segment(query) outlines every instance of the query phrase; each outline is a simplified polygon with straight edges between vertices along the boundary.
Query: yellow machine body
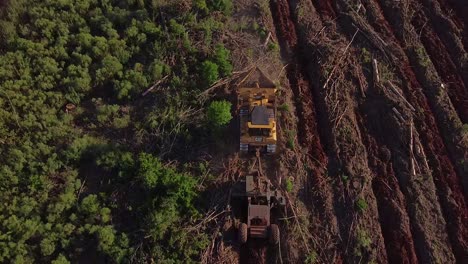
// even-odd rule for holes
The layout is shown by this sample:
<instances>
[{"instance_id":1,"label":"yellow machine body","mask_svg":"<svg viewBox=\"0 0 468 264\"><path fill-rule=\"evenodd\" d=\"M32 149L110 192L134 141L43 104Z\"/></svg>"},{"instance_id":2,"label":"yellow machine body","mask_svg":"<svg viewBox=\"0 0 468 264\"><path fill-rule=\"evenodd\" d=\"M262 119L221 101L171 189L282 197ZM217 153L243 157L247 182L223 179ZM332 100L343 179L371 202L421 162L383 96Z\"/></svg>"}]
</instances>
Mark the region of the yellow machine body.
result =
<instances>
[{"instance_id":1,"label":"yellow machine body","mask_svg":"<svg viewBox=\"0 0 468 264\"><path fill-rule=\"evenodd\" d=\"M263 151L270 153L276 153L277 135L276 112L276 92L277 90L271 82L266 84L263 88L260 82L250 82L252 87L240 86L238 89L238 105L240 124L240 151L242 152L253 151L259 148Z\"/></svg>"}]
</instances>

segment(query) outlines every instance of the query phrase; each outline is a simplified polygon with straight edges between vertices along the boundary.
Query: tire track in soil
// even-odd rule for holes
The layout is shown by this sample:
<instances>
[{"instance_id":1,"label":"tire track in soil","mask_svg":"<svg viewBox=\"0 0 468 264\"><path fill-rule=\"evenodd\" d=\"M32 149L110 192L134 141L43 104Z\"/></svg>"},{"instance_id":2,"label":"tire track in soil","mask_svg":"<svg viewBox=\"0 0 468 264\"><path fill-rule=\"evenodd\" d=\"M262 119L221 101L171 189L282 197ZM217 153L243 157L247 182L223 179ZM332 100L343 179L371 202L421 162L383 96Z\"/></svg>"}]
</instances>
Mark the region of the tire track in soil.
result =
<instances>
[{"instance_id":1,"label":"tire track in soil","mask_svg":"<svg viewBox=\"0 0 468 264\"><path fill-rule=\"evenodd\" d=\"M267 262L267 251L268 245L265 241L257 240L250 238L249 239L246 244L242 245L240 248L240 252L239 263L242 264L264 264L269 263L271 262Z\"/></svg>"},{"instance_id":2,"label":"tire track in soil","mask_svg":"<svg viewBox=\"0 0 468 264\"><path fill-rule=\"evenodd\" d=\"M364 142L367 147L369 167L371 168L375 176L372 185L378 201L379 218L381 223L389 263L418 263L412 235L410 228L410 222L409 217L406 211L406 199L401 191L396 177L394 171L393 165L390 159L391 153L383 139L378 139L381 135L389 133L383 131L382 126L378 126L378 132L370 132L374 130L371 125L381 123L380 119L369 120L358 115L358 123L364 135ZM379 105L376 99L371 99L373 95L367 94L368 98L364 104L360 106L361 111L369 113L373 111L379 113ZM387 115L384 113L380 113L374 117L382 117ZM390 112L390 109L386 109L386 113ZM372 104L369 100L373 100Z\"/></svg>"},{"instance_id":3,"label":"tire track in soil","mask_svg":"<svg viewBox=\"0 0 468 264\"><path fill-rule=\"evenodd\" d=\"M334 205L340 207L336 210L340 211L344 211L339 213L341 221L340 225L342 230L340 232L342 237L346 237L349 244L349 238L351 238L351 229L353 225L353 223L349 223L349 221L347 222L346 218L350 216L350 212L354 206L353 202L352 201L354 200L349 198L348 196L347 200L352 202L351 203L347 202L346 203L346 199L343 201L335 201L338 205ZM318 1L311 1L312 5L318 10L321 12L320 17L322 17L322 20L326 20L328 22L324 22L329 26L335 23L330 19L336 20L336 11L334 10L332 5L328 2L324 3L322 0L322 2ZM380 255L376 256L380 262L387 262L386 256L386 253L382 254L378 254ZM348 252L348 247L347 245L345 251L348 253L342 253L346 255L345 259L347 259L347 261L351 261L352 255L353 253ZM341 159L346 163L350 162L349 165L353 166L356 164L352 165L354 161L351 161L347 160L351 157L347 157L344 153L344 155ZM379 195L374 193L376 192L371 191L369 196L376 196ZM299 6L292 4L292 9L296 10ZM374 221L379 225L380 225L379 220L377 219L373 220L369 219L367 220ZM340 192L340 190L342 191L346 191L337 186L338 190L334 190ZM379 240L383 238L379 236L375 236L377 237L377 242L376 240L377 244ZM313 61L317 60L317 58L308 58L308 59ZM346 44L343 39L342 44L344 44L343 49ZM319 79L319 75L314 77L315 78ZM381 243L382 247L383 248L384 248L384 243ZM321 106L325 109L326 109L326 106ZM358 137L360 138L360 133L358 133ZM356 147L359 147L360 144L357 144ZM366 161L363 162L367 164L363 166L368 165ZM312 75L316 75L316 73L312 73ZM364 146L364 142L362 142L362 146ZM339 174L334 176L339 177ZM390 199L387 197L383 198L386 199ZM371 229L375 232L377 230ZM335 27L331 26L331 28L335 28L336 26ZM382 227L380 226L379 226L379 230ZM291 3L293 2L297 2L295 1L291 1ZM320 67L318 64L316 67ZM326 102L322 102L323 105ZM409 231L407 233L411 234ZM351 117L351 119L355 119L353 118ZM362 141L362 139L358 140ZM399 256L400 252L398 252ZM315 7L316 5L318 8ZM332 16L329 15L332 14ZM356 129L358 129L357 126ZM371 173L371 171L368 172ZM316 88L319 89L321 88ZM315 92L318 93L320 92ZM394 232L397 233L399 232ZM411 244L410 247L412 246ZM385 248L384 250L385 253Z\"/></svg>"},{"instance_id":4,"label":"tire track in soil","mask_svg":"<svg viewBox=\"0 0 468 264\"><path fill-rule=\"evenodd\" d=\"M467 0L439 0L439 1L448 14L454 12L457 19L464 28L463 27L463 32L464 38L463 43L466 50L468 50L468 5L466 1Z\"/></svg>"},{"instance_id":5,"label":"tire track in soil","mask_svg":"<svg viewBox=\"0 0 468 264\"><path fill-rule=\"evenodd\" d=\"M455 12L450 6L447 2L446 0L437 0L441 8L445 15L449 16L455 24L456 25L458 29L463 30L465 28L463 20L455 13L456 14L452 14Z\"/></svg>"},{"instance_id":6,"label":"tire track in soil","mask_svg":"<svg viewBox=\"0 0 468 264\"><path fill-rule=\"evenodd\" d=\"M418 33L419 31L422 43L429 55L440 77L447 86L448 84L448 94L460 118L463 123L468 123L468 91L465 86L461 77L457 74L457 70L455 65L448 54L447 48L435 32L433 31L431 23L423 13L419 10L413 20L413 25Z\"/></svg>"},{"instance_id":7,"label":"tire track in soil","mask_svg":"<svg viewBox=\"0 0 468 264\"><path fill-rule=\"evenodd\" d=\"M413 21L413 25L419 32L422 28L421 40L433 63L440 77L448 86L448 93L452 102L457 110L459 116L463 123L468 123L468 96L466 88L458 75L455 75L456 71L454 66L442 42L429 26L423 27L423 23L429 23L421 11L416 13L415 19ZM468 220L468 214L466 210L466 202L460 180L453 171L451 174L442 174L438 187L440 193L442 208L445 214L453 250L458 262L462 263L465 259L468 246L468 225L466 224Z\"/></svg>"},{"instance_id":8,"label":"tire track in soil","mask_svg":"<svg viewBox=\"0 0 468 264\"><path fill-rule=\"evenodd\" d=\"M446 223L452 247L458 262L462 263L465 256L467 243L466 242L468 229L467 224L467 215L465 201L463 198L463 192L460 183L440 134L434 115L430 107L426 96L423 92L417 76L409 64L408 55L405 53L396 66L402 79L410 85L403 85L403 91L406 98L416 109L422 109L423 119L416 118L415 123L416 127L420 134L424 148L426 151L429 164L433 172L434 182ZM388 22L394 26L398 26L398 22L386 19L394 10L389 3L383 1L384 7L382 15ZM401 40L402 34L397 35ZM396 43L400 43L397 39Z\"/></svg>"},{"instance_id":9,"label":"tire track in soil","mask_svg":"<svg viewBox=\"0 0 468 264\"><path fill-rule=\"evenodd\" d=\"M273 16L283 59L287 61L291 61L287 68L287 76L295 98L296 114L299 120L298 125L298 138L300 143L307 151L308 157L306 163L308 170L308 176L304 201L308 209L312 212L319 215L319 219L313 218L314 225L321 227L321 230L313 230L320 233L312 236L325 237L327 234L326 226L331 225L331 232L333 236L337 234L334 226L337 221L331 203L333 196L326 180L323 176L328 164L328 158L321 142L322 135L320 135L318 125L326 123L326 115L319 115L319 110L316 106L310 83L307 76L301 68L300 53L295 25L291 16L290 7L287 1L284 0L270 1L270 6ZM319 259L326 259L337 254L336 249L331 249L323 248L318 251ZM340 258L334 263L341 263Z\"/></svg>"},{"instance_id":10,"label":"tire track in soil","mask_svg":"<svg viewBox=\"0 0 468 264\"><path fill-rule=\"evenodd\" d=\"M381 227L388 259L389 263L418 263L412 235L410 228L410 222L408 214L404 208L406 208L406 202L395 175L392 163L390 160L391 152L386 146L389 138L382 135L388 135L393 129L389 127L385 128L385 124L381 119L391 113L391 109L381 110L384 106L391 105L390 102L386 102L368 86L366 97L364 100L356 98L359 105L355 112L356 117L363 143L366 147L368 155L368 165L374 175L372 182L372 190L376 197L379 216L379 220ZM361 65L357 60L360 54L356 54L353 59L357 68L352 74L355 83L360 85L360 79L366 79L372 83L373 77L368 74L365 76ZM343 22L343 18L339 18L338 21L342 26L345 31L351 23ZM340 1L337 1L337 10L340 10ZM348 30L349 35L353 33ZM399 123L395 123L397 128ZM400 131L392 131L398 133ZM388 24L385 25L389 28Z\"/></svg>"},{"instance_id":11,"label":"tire track in soil","mask_svg":"<svg viewBox=\"0 0 468 264\"><path fill-rule=\"evenodd\" d=\"M429 228L427 230L430 235L433 229L429 223L429 225L422 223L422 226L419 219L417 219L417 214L415 215L413 210L414 208L414 204L417 204L419 199L418 196L414 196L414 191L420 191L421 187L424 188L424 186L418 186L419 184L414 185L414 182L410 186L406 186L405 180L402 182L401 176L405 176L405 173L399 173L400 177L399 179L407 196L409 195L410 202L407 207L408 212L412 212L411 215L414 216L410 219L413 223L412 226L413 236L415 236L417 242L416 245L420 244L418 252L420 253L418 254L424 256L427 252L427 246L432 244L427 240L425 228ZM390 35L390 38L385 41L390 44L392 44L387 47L389 51L391 51L393 56L392 59L404 84L405 89L407 85L409 79L411 84L417 83L416 76L411 70L408 60L405 56L406 56L400 47L396 48L394 43L399 43L392 35L392 30L387 30L386 36ZM366 5L365 10L372 10L375 14L375 9L379 9L378 2L373 3L374 2L364 1ZM382 29L386 29L386 27L381 27L387 23L375 23L377 21L386 21L383 19L375 18L370 20L370 21L374 22L372 25L376 28ZM422 99L423 105L426 104L426 110L427 108L427 101L424 100L424 94L421 96L414 96L413 90L411 96L417 100L421 100ZM431 122L434 124L432 113L429 111L431 115L427 115L428 111L425 111L426 115L425 119L426 118L432 119L432 122L430 119L429 123ZM436 135L436 140L440 140L440 134L433 134L432 131L427 131L432 135L430 136ZM425 258L423 257L420 258L421 261L430 261L431 257L427 258L427 255ZM433 138L431 137L430 145L433 146ZM443 232L441 238L440 236L441 241L445 241L443 237L444 237ZM434 252L438 252L440 250L434 248ZM420 123L420 119L418 124L425 124L425 122ZM444 255L446 251L440 251ZM408 93L407 88L404 93ZM437 189L434 187L432 187L432 190ZM371 3L372 4L371 9L369 8ZM418 227L423 227L423 229L419 229ZM436 202L436 200L434 197L433 201ZM420 88L417 92L421 92ZM401 149L401 145L397 150ZM429 135L425 134L426 138ZM447 256L450 260L450 256L446 255ZM397 159L397 163L400 163ZM450 244L448 244L449 248L450 248ZM394 12L396 10L391 10ZM415 222L417 224L414 226ZM411 101L415 101L414 99ZM442 242L447 243L449 242Z\"/></svg>"},{"instance_id":12,"label":"tire track in soil","mask_svg":"<svg viewBox=\"0 0 468 264\"><path fill-rule=\"evenodd\" d=\"M321 14L323 22L329 19L336 19L336 12L334 8L333 0L312 0L313 5L314 5L316 10Z\"/></svg>"}]
</instances>

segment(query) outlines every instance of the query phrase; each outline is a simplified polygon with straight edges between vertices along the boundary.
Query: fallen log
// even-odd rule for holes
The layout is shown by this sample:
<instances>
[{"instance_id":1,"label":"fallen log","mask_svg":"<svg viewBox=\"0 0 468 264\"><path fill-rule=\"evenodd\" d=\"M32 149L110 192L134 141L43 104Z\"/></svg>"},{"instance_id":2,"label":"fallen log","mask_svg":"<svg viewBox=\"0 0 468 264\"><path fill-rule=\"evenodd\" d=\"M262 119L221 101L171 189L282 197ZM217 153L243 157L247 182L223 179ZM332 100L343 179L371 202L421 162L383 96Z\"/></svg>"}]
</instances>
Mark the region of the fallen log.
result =
<instances>
[{"instance_id":1,"label":"fallen log","mask_svg":"<svg viewBox=\"0 0 468 264\"><path fill-rule=\"evenodd\" d=\"M142 96L146 96L149 93L164 81L166 80L169 75L164 76L163 78L159 80L144 92L143 91Z\"/></svg>"}]
</instances>

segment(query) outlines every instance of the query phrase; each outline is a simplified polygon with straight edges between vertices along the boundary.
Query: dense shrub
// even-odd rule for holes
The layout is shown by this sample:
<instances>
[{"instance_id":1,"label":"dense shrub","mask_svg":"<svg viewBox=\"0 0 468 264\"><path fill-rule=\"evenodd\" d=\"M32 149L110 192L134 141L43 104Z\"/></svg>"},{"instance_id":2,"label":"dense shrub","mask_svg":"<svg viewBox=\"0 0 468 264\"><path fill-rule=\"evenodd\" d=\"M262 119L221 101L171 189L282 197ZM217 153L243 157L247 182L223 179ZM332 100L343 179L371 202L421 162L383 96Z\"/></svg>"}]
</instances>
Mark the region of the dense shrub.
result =
<instances>
[{"instance_id":1,"label":"dense shrub","mask_svg":"<svg viewBox=\"0 0 468 264\"><path fill-rule=\"evenodd\" d=\"M218 65L208 60L203 62L201 68L201 74L205 84L208 86L212 84L219 79L219 69Z\"/></svg>"},{"instance_id":2,"label":"dense shrub","mask_svg":"<svg viewBox=\"0 0 468 264\"><path fill-rule=\"evenodd\" d=\"M217 64L219 68L219 73L223 76L227 76L231 75L233 67L230 61L230 51L225 48L222 44L217 44L219 45L216 45L215 53L215 57L214 59Z\"/></svg>"},{"instance_id":3,"label":"dense shrub","mask_svg":"<svg viewBox=\"0 0 468 264\"><path fill-rule=\"evenodd\" d=\"M214 101L208 106L207 111L207 119L210 125L212 125L216 127L220 127L225 125L229 123L232 118L231 112L231 108L232 104L229 102L224 100L222 101Z\"/></svg>"},{"instance_id":4,"label":"dense shrub","mask_svg":"<svg viewBox=\"0 0 468 264\"><path fill-rule=\"evenodd\" d=\"M229 76L232 70L227 49L219 45L214 32L222 28L220 16L209 16L209 11L220 11L227 14L232 10L232 2L225 0L198 0L179 13L180 5L162 1L97 1L91 0L69 1L18 1L8 1L8 8L0 13L0 143L0 263L78 263L84 256L111 263L129 262L133 253L135 262L183 263L196 262L199 252L207 245L204 235L187 233L183 227L199 216L194 202L197 197L196 182L192 176L179 172L156 157L179 151L177 143L186 148L192 133L190 109L201 109L201 103L194 99L201 89L200 84L210 85L221 77ZM215 109L214 124L224 124L230 120L228 113ZM199 48L200 41L192 38L200 31L206 32L206 43L209 47ZM162 80L158 87L143 98L142 93Z\"/></svg>"}]
</instances>

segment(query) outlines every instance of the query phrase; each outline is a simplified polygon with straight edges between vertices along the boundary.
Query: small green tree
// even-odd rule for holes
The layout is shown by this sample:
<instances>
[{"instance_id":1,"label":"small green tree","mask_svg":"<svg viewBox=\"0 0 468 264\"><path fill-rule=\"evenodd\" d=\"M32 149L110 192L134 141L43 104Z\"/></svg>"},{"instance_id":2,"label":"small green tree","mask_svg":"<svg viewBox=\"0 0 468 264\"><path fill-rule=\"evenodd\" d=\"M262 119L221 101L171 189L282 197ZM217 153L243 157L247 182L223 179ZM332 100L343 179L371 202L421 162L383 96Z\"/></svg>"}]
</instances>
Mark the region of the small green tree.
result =
<instances>
[{"instance_id":1,"label":"small green tree","mask_svg":"<svg viewBox=\"0 0 468 264\"><path fill-rule=\"evenodd\" d=\"M230 61L230 51L224 47L225 46L221 44L217 44L215 50L215 61L217 64L219 68L219 73L223 76L227 76L231 75L233 68L233 67Z\"/></svg>"},{"instance_id":2,"label":"small green tree","mask_svg":"<svg viewBox=\"0 0 468 264\"><path fill-rule=\"evenodd\" d=\"M227 101L224 100L220 101L212 101L207 110L207 116L208 122L216 127L220 127L225 125L229 123L232 118L231 112L230 111L232 104Z\"/></svg>"},{"instance_id":3,"label":"small green tree","mask_svg":"<svg viewBox=\"0 0 468 264\"><path fill-rule=\"evenodd\" d=\"M291 192L292 191L294 186L293 187L293 182L292 180L288 178L285 183L285 187L287 192Z\"/></svg>"},{"instance_id":4,"label":"small green tree","mask_svg":"<svg viewBox=\"0 0 468 264\"><path fill-rule=\"evenodd\" d=\"M222 11L225 15L229 15L232 11L233 6L232 1L233 0L209 0L208 3L208 5L212 11Z\"/></svg>"},{"instance_id":5,"label":"small green tree","mask_svg":"<svg viewBox=\"0 0 468 264\"><path fill-rule=\"evenodd\" d=\"M219 69L218 65L208 60L202 63L201 70L202 78L206 85L208 86L212 84L217 80L219 79Z\"/></svg>"},{"instance_id":6,"label":"small green tree","mask_svg":"<svg viewBox=\"0 0 468 264\"><path fill-rule=\"evenodd\" d=\"M71 263L67 260L67 258L61 254L59 254L59 255L56 259L51 262L53 264L67 264Z\"/></svg>"},{"instance_id":7,"label":"small green tree","mask_svg":"<svg viewBox=\"0 0 468 264\"><path fill-rule=\"evenodd\" d=\"M50 239L48 238L46 238L42 240L40 244L42 254L44 255L42 256L48 256L52 254L55 250L55 246L54 242Z\"/></svg>"}]
</instances>

